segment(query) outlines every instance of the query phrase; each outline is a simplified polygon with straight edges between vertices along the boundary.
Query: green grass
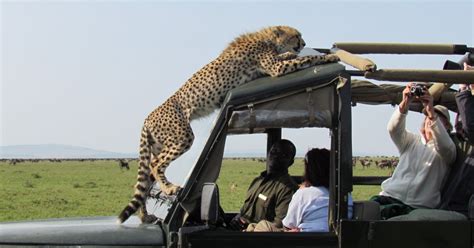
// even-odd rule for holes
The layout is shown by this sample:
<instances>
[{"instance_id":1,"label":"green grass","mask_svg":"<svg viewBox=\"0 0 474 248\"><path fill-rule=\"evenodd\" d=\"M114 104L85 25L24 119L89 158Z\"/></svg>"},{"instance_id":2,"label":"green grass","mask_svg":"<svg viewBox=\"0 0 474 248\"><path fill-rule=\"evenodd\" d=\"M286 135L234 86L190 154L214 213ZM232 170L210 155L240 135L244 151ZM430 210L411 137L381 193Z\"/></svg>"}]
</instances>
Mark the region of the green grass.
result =
<instances>
[{"instance_id":1,"label":"green grass","mask_svg":"<svg viewBox=\"0 0 474 248\"><path fill-rule=\"evenodd\" d=\"M132 163L133 170L127 171L121 171L118 167L117 162L111 161L77 162L70 161L59 163L46 162L32 163L27 162L14 165L6 163L0 163L0 221L35 219L58 217L116 215L120 208L124 207L131 196L136 174L136 163Z\"/></svg>"},{"instance_id":2,"label":"green grass","mask_svg":"<svg viewBox=\"0 0 474 248\"><path fill-rule=\"evenodd\" d=\"M64 161L60 163L54 162L40 162L36 163L26 162L11 165L5 162L0 162L0 221L28 220L49 218L83 216L104 216L117 215L132 197L134 184L136 179L137 162L130 162L130 171L120 170L116 161ZM240 160L224 159L221 175L217 181L220 190L221 204L226 211L237 211L242 204L249 184L259 173L265 169L265 164L251 159ZM355 200L365 200L380 191L380 186L355 186L353 194ZM354 175L387 176L391 172L387 170L376 169L374 165L368 169L364 169L358 164L354 170ZM303 169L302 160L298 159L290 169L290 175L302 175Z\"/></svg>"}]
</instances>

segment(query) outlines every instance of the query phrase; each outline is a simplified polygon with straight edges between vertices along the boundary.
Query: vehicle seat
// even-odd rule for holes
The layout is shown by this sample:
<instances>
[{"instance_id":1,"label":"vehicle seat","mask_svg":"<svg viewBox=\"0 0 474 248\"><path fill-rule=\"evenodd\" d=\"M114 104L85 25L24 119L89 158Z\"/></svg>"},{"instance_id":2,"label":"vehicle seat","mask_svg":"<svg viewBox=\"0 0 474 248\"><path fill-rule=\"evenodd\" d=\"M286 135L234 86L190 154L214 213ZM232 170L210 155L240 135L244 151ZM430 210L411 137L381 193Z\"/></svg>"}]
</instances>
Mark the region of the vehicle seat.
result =
<instances>
[{"instance_id":1,"label":"vehicle seat","mask_svg":"<svg viewBox=\"0 0 474 248\"><path fill-rule=\"evenodd\" d=\"M353 204L353 219L356 220L381 220L380 208L380 204L378 202L372 201L354 201Z\"/></svg>"},{"instance_id":2,"label":"vehicle seat","mask_svg":"<svg viewBox=\"0 0 474 248\"><path fill-rule=\"evenodd\" d=\"M468 211L468 217L470 220L474 220L474 195L471 195L469 202Z\"/></svg>"}]
</instances>

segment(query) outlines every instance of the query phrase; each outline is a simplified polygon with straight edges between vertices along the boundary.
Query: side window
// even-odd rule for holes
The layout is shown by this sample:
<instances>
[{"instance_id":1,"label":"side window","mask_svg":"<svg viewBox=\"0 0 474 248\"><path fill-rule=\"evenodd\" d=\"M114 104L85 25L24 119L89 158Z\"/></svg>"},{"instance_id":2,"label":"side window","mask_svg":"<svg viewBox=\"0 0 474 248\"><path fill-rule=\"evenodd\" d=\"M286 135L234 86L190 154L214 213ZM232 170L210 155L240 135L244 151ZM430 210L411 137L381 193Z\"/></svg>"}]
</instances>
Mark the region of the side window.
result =
<instances>
[{"instance_id":1,"label":"side window","mask_svg":"<svg viewBox=\"0 0 474 248\"><path fill-rule=\"evenodd\" d=\"M291 141L295 144L297 152L296 154L295 163L290 167L289 171L290 175L295 176L302 176L304 172L303 160L306 152L313 148L325 148L330 149L331 143L330 130L326 128L309 128L291 129L287 128L282 130L282 138L287 139Z\"/></svg>"},{"instance_id":2,"label":"side window","mask_svg":"<svg viewBox=\"0 0 474 248\"><path fill-rule=\"evenodd\" d=\"M352 108L352 150L353 156L352 161L353 177L387 177L392 174L398 162L398 153L396 147L393 143L387 130L387 125L395 109L394 107L387 105L374 107L369 105L360 104ZM353 185L353 199L358 201L367 200L374 195L378 195L381 190L380 185ZM416 132L419 128L419 123L421 123L422 114L409 114L407 117L406 128Z\"/></svg>"},{"instance_id":3,"label":"side window","mask_svg":"<svg viewBox=\"0 0 474 248\"><path fill-rule=\"evenodd\" d=\"M241 208L251 181L266 169L267 134L244 134L240 135L229 135L227 138L223 161L220 174L217 182L219 186L221 204L225 211L236 212ZM330 148L330 142L329 129L323 128L312 128L290 129L282 129L282 138L290 140L295 144L297 151L295 162L290 168L289 171L292 176L302 176L303 172L303 160L304 156L308 150L315 147L324 148Z\"/></svg>"},{"instance_id":4,"label":"side window","mask_svg":"<svg viewBox=\"0 0 474 248\"><path fill-rule=\"evenodd\" d=\"M265 163L267 134L242 134L240 135L231 135L227 136L226 144L222 166L217 183L219 187L220 195L220 202L223 209L227 212L238 212L243 204L249 186L252 180L265 170Z\"/></svg>"},{"instance_id":5,"label":"side window","mask_svg":"<svg viewBox=\"0 0 474 248\"><path fill-rule=\"evenodd\" d=\"M218 116L218 111L215 111L210 115L204 118L199 119L191 122L191 126L195 137L194 141L190 149L185 153L172 162L165 172L167 177L172 182L179 185L183 185L187 179L189 174L194 167L201 154L214 126L214 124ZM211 125L208 123L212 123Z\"/></svg>"}]
</instances>

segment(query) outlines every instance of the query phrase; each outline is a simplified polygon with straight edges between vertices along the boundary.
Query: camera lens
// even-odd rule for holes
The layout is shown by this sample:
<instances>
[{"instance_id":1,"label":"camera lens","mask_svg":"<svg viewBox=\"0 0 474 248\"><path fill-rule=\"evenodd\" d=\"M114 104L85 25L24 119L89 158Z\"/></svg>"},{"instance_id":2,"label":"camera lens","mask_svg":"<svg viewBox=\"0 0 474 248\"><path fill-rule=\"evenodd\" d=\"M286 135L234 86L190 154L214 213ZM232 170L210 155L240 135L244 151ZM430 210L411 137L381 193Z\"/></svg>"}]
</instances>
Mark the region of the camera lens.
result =
<instances>
[{"instance_id":1,"label":"camera lens","mask_svg":"<svg viewBox=\"0 0 474 248\"><path fill-rule=\"evenodd\" d=\"M415 84L417 85L413 85L410 89L410 91L411 95L416 96L422 96L424 93L424 89L422 85Z\"/></svg>"}]
</instances>

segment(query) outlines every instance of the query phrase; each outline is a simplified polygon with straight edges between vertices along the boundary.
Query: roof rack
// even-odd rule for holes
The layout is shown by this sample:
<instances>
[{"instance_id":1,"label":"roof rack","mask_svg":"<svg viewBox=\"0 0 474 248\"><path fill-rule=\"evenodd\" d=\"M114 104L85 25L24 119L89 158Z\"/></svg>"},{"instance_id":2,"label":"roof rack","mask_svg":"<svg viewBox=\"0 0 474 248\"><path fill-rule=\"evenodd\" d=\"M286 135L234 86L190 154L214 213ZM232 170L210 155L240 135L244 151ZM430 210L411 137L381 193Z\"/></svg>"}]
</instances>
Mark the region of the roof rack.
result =
<instances>
[{"instance_id":1,"label":"roof rack","mask_svg":"<svg viewBox=\"0 0 474 248\"><path fill-rule=\"evenodd\" d=\"M474 48L468 46L463 44L427 44L405 43L369 43L361 42L363 43L345 42L338 42L333 44L333 48L341 49L352 53L359 54L428 54L454 54L463 55L466 53L474 53Z\"/></svg>"},{"instance_id":2,"label":"roof rack","mask_svg":"<svg viewBox=\"0 0 474 248\"><path fill-rule=\"evenodd\" d=\"M334 43L332 49L324 49L314 48L314 50L338 55L341 61L358 69L360 72L355 71L352 76L363 76L368 79L384 81L411 82L431 82L447 84L461 84L474 82L474 71L450 70L400 69L378 69L376 63L371 60L356 54L366 54L370 53L385 54L456 54L463 55L467 53L467 61L473 62L474 56L470 53L474 53L474 48L465 45L453 44L424 44L402 43L368 43L341 42Z\"/></svg>"}]
</instances>

